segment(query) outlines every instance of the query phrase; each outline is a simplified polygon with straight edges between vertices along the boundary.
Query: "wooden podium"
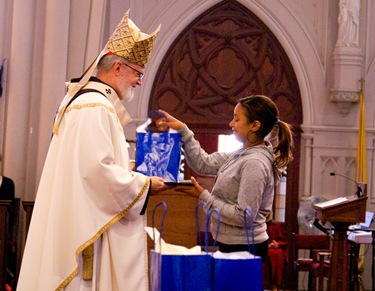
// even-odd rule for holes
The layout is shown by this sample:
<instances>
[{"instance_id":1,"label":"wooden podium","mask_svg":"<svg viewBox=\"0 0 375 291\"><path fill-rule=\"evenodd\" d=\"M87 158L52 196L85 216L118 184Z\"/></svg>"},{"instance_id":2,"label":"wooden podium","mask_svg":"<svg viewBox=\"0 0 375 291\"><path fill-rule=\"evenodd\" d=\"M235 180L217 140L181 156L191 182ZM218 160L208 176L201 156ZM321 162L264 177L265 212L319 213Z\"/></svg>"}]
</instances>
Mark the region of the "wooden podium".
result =
<instances>
[{"instance_id":1,"label":"wooden podium","mask_svg":"<svg viewBox=\"0 0 375 291\"><path fill-rule=\"evenodd\" d=\"M365 221L366 203L368 197L353 197L349 198L345 197L340 198L317 204L314 206L316 218L322 221L323 224L328 221L334 226L334 235L332 247L332 252L330 264L330 268L328 282L328 290L340 290L345 291L349 290L348 252L347 241L347 230L350 225Z\"/></svg>"}]
</instances>

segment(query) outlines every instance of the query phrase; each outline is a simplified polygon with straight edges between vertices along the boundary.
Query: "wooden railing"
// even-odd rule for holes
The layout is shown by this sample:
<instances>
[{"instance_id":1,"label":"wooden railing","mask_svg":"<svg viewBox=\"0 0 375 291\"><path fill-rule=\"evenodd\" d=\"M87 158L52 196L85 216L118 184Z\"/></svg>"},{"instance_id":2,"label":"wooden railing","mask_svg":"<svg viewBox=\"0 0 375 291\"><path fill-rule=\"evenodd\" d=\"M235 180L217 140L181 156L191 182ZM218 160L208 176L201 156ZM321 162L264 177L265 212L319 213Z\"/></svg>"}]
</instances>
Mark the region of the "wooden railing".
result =
<instances>
[{"instance_id":1,"label":"wooden railing","mask_svg":"<svg viewBox=\"0 0 375 291\"><path fill-rule=\"evenodd\" d=\"M12 282L13 291L17 284L19 270L20 268L21 258L19 257L21 253L19 249L20 244L19 241L23 235L19 236L19 228L20 222L19 218L20 202L20 198L15 198L13 201L9 200L0 200L0 291L5 290L5 286L7 279L12 278ZM26 215L26 231L24 235L27 236L27 233L31 218L34 202L28 201L24 201L22 202Z\"/></svg>"},{"instance_id":2,"label":"wooden railing","mask_svg":"<svg viewBox=\"0 0 375 291\"><path fill-rule=\"evenodd\" d=\"M26 223L25 238L27 238L28 231L30 223L33 210L34 206L34 201L23 201L22 204L24 209L26 213Z\"/></svg>"},{"instance_id":3,"label":"wooden railing","mask_svg":"<svg viewBox=\"0 0 375 291\"><path fill-rule=\"evenodd\" d=\"M7 256L8 244L7 242L9 238L9 225L10 217L12 209L12 201L8 200L0 200L0 291L5 290L7 271Z\"/></svg>"}]
</instances>

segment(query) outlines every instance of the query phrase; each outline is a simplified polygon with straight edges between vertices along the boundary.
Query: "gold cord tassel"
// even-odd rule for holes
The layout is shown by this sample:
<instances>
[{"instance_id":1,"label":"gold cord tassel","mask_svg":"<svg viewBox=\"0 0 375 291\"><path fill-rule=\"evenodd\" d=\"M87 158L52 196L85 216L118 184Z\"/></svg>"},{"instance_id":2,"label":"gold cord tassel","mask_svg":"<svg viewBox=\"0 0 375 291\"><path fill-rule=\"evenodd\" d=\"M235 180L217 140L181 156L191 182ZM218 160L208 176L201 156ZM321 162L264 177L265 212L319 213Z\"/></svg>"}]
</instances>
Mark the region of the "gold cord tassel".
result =
<instances>
[{"instance_id":1,"label":"gold cord tassel","mask_svg":"<svg viewBox=\"0 0 375 291\"><path fill-rule=\"evenodd\" d=\"M91 244L83 250L82 254L83 260L83 266L82 279L85 280L92 280L93 276L93 263L94 253L93 244Z\"/></svg>"}]
</instances>

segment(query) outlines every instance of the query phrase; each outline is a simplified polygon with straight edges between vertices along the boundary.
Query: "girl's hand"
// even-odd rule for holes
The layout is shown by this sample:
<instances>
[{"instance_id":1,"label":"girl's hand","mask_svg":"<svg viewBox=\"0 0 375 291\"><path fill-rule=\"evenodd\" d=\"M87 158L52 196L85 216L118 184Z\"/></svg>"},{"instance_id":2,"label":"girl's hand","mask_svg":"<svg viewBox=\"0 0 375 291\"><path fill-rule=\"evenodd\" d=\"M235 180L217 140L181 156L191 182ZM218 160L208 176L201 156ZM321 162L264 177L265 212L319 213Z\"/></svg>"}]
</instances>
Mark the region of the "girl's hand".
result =
<instances>
[{"instance_id":1,"label":"girl's hand","mask_svg":"<svg viewBox=\"0 0 375 291\"><path fill-rule=\"evenodd\" d=\"M192 189L191 194L195 196L195 197L199 197L202 192L203 192L204 188L201 186L200 185L194 177L192 175L191 180L194 185L194 188Z\"/></svg>"},{"instance_id":2,"label":"girl's hand","mask_svg":"<svg viewBox=\"0 0 375 291\"><path fill-rule=\"evenodd\" d=\"M193 196L197 198L199 198L200 194L203 192L204 188L200 186L194 177L191 177L191 180L194 186L195 187L189 186L182 186L177 188L179 192ZM172 189L173 189L173 187L169 188Z\"/></svg>"},{"instance_id":3,"label":"girl's hand","mask_svg":"<svg viewBox=\"0 0 375 291\"><path fill-rule=\"evenodd\" d=\"M178 131L184 127L184 123L174 117L165 111L160 109L158 110L165 115L167 119L167 120L160 121L159 124L161 126L167 126L173 129Z\"/></svg>"}]
</instances>

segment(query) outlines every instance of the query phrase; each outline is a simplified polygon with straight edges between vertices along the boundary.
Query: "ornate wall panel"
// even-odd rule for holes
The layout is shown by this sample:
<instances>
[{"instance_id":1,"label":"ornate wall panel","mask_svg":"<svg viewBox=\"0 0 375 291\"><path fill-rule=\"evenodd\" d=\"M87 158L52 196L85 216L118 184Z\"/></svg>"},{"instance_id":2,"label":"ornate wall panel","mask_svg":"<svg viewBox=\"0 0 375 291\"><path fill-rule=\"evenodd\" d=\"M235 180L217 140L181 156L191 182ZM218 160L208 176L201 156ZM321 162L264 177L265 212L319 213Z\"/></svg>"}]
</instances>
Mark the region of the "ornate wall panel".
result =
<instances>
[{"instance_id":1,"label":"ornate wall panel","mask_svg":"<svg viewBox=\"0 0 375 291\"><path fill-rule=\"evenodd\" d=\"M235 1L223 1L194 20L180 35L172 45L163 60L156 77L150 99L149 109L163 108L184 121L197 131L208 132L206 130L222 132L229 129L228 124L231 119L234 107L238 98L253 94L263 94L272 98L278 105L281 110L281 118L290 123L299 125L302 121L302 112L295 108L301 108L301 104L298 86L292 67L284 51L278 41L264 24L250 11Z\"/></svg>"}]
</instances>

